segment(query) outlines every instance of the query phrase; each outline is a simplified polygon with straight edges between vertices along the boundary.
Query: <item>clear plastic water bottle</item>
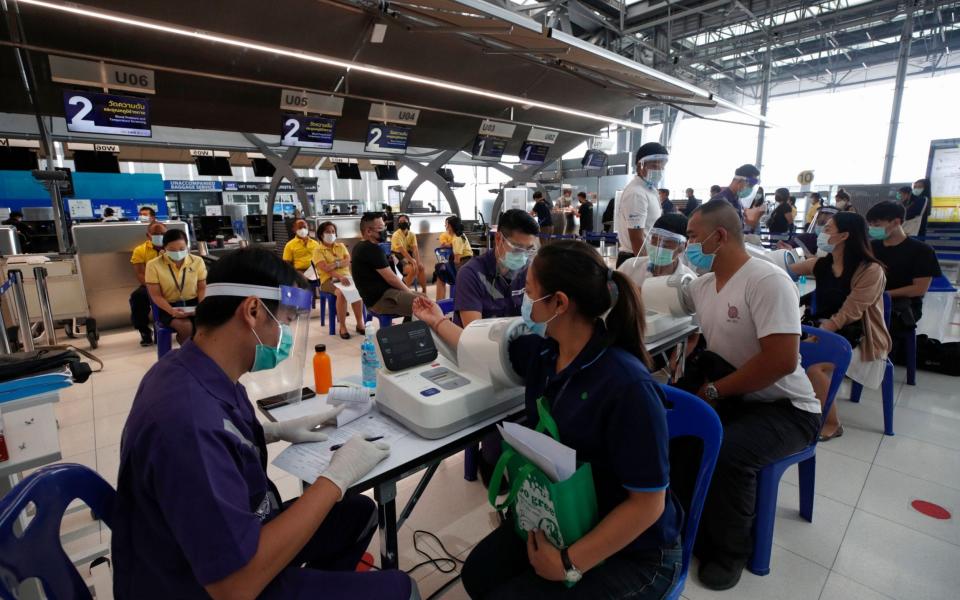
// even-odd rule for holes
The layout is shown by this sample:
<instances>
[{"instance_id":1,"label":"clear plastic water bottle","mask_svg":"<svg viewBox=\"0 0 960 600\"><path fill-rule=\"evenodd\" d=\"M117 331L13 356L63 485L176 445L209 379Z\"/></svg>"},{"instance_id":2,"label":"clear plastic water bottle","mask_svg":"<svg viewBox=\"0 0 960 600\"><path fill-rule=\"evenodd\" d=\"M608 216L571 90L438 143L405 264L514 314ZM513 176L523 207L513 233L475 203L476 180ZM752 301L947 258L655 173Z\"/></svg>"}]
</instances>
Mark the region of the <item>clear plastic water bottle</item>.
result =
<instances>
[{"instance_id":1,"label":"clear plastic water bottle","mask_svg":"<svg viewBox=\"0 0 960 600\"><path fill-rule=\"evenodd\" d=\"M381 366L376 352L372 322L366 323L366 335L361 347L362 385L367 388L375 389L377 385L377 369Z\"/></svg>"},{"instance_id":2,"label":"clear plastic water bottle","mask_svg":"<svg viewBox=\"0 0 960 600\"><path fill-rule=\"evenodd\" d=\"M807 281L807 279L805 275L800 275L798 281L798 285L802 286L806 285Z\"/></svg>"}]
</instances>

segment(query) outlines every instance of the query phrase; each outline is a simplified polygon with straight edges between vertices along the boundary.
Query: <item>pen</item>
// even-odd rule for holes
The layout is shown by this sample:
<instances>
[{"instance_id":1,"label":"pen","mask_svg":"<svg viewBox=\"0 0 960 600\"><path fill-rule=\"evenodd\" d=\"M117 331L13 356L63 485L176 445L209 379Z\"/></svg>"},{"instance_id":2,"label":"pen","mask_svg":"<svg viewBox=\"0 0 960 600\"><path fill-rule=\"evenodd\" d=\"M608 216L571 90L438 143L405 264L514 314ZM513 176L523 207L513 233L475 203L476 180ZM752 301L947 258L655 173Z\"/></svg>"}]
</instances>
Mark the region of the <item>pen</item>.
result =
<instances>
[{"instance_id":1,"label":"pen","mask_svg":"<svg viewBox=\"0 0 960 600\"><path fill-rule=\"evenodd\" d=\"M364 438L366 442L371 442L383 439L384 436L376 436L374 437L368 437ZM345 445L343 444L338 444L331 446L330 451L337 451Z\"/></svg>"}]
</instances>

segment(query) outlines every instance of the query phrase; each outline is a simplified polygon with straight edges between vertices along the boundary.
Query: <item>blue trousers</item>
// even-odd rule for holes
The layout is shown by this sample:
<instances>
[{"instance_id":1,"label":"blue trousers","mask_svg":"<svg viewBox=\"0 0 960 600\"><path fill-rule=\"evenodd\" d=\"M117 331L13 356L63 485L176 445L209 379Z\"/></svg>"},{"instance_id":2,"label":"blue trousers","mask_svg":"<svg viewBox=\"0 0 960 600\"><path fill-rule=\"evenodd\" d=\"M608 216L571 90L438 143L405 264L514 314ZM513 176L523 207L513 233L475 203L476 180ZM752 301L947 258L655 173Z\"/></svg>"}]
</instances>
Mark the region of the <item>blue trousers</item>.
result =
<instances>
[{"instance_id":1,"label":"blue trousers","mask_svg":"<svg viewBox=\"0 0 960 600\"><path fill-rule=\"evenodd\" d=\"M325 600L353 600L363 598L373 598L387 600L407 600L418 597L414 593L415 586L410 577L401 571L356 572L355 568L365 552L376 529L376 504L366 496L359 495L345 498L334 506L314 535L288 567L277 576L261 595L260 599L313 599L321 597Z\"/></svg>"}]
</instances>

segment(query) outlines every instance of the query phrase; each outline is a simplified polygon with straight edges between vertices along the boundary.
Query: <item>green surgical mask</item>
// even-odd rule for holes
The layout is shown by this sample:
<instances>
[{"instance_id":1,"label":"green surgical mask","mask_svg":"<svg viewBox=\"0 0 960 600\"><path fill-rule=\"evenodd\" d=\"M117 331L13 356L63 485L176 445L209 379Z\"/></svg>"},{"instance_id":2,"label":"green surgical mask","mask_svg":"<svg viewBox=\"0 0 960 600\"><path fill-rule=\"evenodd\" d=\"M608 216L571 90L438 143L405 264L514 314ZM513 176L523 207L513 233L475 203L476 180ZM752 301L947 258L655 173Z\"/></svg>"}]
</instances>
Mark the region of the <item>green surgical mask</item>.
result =
<instances>
[{"instance_id":1,"label":"green surgical mask","mask_svg":"<svg viewBox=\"0 0 960 600\"><path fill-rule=\"evenodd\" d=\"M675 251L670 249L658 246L652 246L647 249L650 265L660 267L672 264L674 259Z\"/></svg>"},{"instance_id":2,"label":"green surgical mask","mask_svg":"<svg viewBox=\"0 0 960 600\"><path fill-rule=\"evenodd\" d=\"M252 330L258 342L255 351L255 356L253 365L249 371L254 372L272 369L290 356L293 345L293 337L291 329L288 325L280 323L264 305L265 310L278 325L280 328L280 334L277 346L275 347L264 345L254 329Z\"/></svg>"},{"instance_id":3,"label":"green surgical mask","mask_svg":"<svg viewBox=\"0 0 960 600\"><path fill-rule=\"evenodd\" d=\"M875 226L870 226L868 230L869 237L874 240L883 240L888 239L889 235L885 227Z\"/></svg>"}]
</instances>

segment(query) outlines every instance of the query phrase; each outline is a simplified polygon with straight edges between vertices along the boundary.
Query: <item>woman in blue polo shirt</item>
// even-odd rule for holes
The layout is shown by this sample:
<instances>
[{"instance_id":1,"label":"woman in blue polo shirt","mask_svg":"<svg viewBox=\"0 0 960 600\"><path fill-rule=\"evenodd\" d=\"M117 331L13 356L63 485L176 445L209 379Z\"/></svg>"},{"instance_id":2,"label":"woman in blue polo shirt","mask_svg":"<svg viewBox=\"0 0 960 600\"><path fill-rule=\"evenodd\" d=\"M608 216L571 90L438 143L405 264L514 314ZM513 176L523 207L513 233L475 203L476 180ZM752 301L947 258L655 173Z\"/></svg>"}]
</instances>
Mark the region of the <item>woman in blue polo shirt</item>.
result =
<instances>
[{"instance_id":1,"label":"woman in blue polo shirt","mask_svg":"<svg viewBox=\"0 0 960 600\"><path fill-rule=\"evenodd\" d=\"M679 532L683 513L669 489L668 436L662 392L648 372L649 357L643 346L644 311L637 290L623 274L609 270L593 248L579 241L562 241L541 248L528 271L521 315L533 333L511 341L509 350L513 367L526 381L527 426L534 427L538 420L536 400L544 396L558 426L561 442L577 450L578 459L592 464L600 518L598 526L563 551L552 546L540 531L529 532L526 543L517 536L510 521L483 539L468 556L462 575L464 587L472 598L660 598L674 585L681 561ZM454 348L463 330L449 320L427 299L417 299L414 312ZM582 577L572 588L563 585Z\"/></svg>"}]
</instances>

